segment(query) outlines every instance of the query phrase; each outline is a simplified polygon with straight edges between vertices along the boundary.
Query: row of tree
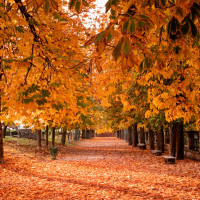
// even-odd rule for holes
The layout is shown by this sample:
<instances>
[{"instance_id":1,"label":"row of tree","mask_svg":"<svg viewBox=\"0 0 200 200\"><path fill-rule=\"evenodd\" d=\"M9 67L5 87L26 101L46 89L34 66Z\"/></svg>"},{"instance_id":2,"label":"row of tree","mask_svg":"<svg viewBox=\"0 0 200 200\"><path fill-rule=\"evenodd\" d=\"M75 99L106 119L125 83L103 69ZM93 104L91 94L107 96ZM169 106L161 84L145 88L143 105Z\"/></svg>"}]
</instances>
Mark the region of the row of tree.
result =
<instances>
[{"instance_id":1,"label":"row of tree","mask_svg":"<svg viewBox=\"0 0 200 200\"><path fill-rule=\"evenodd\" d=\"M180 160L184 159L184 139L183 124L184 123L180 122L179 123L175 123L173 124L169 134L170 138L169 139L170 143L169 154L174 157L178 160ZM145 145L146 143L145 129L141 126L138 132L137 124L138 125L139 124L135 123L133 125L129 127L126 134L124 130L121 130L117 131L117 138L123 139L127 141L128 144L133 146L134 147L138 147L138 145L143 144ZM153 130L150 126L147 131L149 144L151 150L156 150L154 149L160 150L163 154L165 151L165 144L164 130L162 125L159 129L155 130ZM156 135L156 140L155 138Z\"/></svg>"},{"instance_id":2,"label":"row of tree","mask_svg":"<svg viewBox=\"0 0 200 200\"><path fill-rule=\"evenodd\" d=\"M39 130L42 126L65 127L69 130L74 129L94 129L98 132L115 131L129 127L136 123L151 129L156 130L167 126L176 131L176 145L178 154L182 137L182 124L195 124L198 130L200 123L200 103L199 42L200 38L199 31L200 6L198 0L161 0L151 1L147 0L139 1L127 0L129 1L109 0L106 4L106 12L110 12L110 22L104 22L105 17L100 18L102 26L98 34L96 30L84 27L82 21L88 17L77 15L82 11L88 13L93 1L70 0L68 10L64 1L57 0L40 2L36 0L27 1L15 0L6 0L0 6L0 18L1 22L0 33L1 37L0 54L0 108L1 112L0 135L0 163L3 163L3 149L2 122L19 119L26 125L34 125Z\"/></svg>"}]
</instances>

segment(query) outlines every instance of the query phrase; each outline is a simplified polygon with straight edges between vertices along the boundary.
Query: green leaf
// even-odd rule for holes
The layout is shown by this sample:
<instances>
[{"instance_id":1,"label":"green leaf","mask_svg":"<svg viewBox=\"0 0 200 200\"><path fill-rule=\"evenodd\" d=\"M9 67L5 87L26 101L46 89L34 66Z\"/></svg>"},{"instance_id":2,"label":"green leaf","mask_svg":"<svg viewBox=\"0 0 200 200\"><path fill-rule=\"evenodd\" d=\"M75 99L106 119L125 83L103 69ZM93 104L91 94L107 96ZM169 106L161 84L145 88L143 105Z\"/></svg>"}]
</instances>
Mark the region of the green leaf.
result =
<instances>
[{"instance_id":1,"label":"green leaf","mask_svg":"<svg viewBox=\"0 0 200 200\"><path fill-rule=\"evenodd\" d=\"M166 5L166 0L161 0L161 3L164 8Z\"/></svg>"},{"instance_id":2,"label":"green leaf","mask_svg":"<svg viewBox=\"0 0 200 200\"><path fill-rule=\"evenodd\" d=\"M35 101L37 102L36 103L40 106L45 104L46 102L47 104L47 100L45 99L39 99Z\"/></svg>"},{"instance_id":3,"label":"green leaf","mask_svg":"<svg viewBox=\"0 0 200 200\"><path fill-rule=\"evenodd\" d=\"M45 13L47 14L49 12L50 6L49 0L45 0Z\"/></svg>"},{"instance_id":4,"label":"green leaf","mask_svg":"<svg viewBox=\"0 0 200 200\"><path fill-rule=\"evenodd\" d=\"M191 27L192 35L195 37L197 34L198 33L196 25L195 25L191 19L189 19L189 20Z\"/></svg>"},{"instance_id":5,"label":"green leaf","mask_svg":"<svg viewBox=\"0 0 200 200\"><path fill-rule=\"evenodd\" d=\"M106 37L107 41L110 42L111 41L113 37L111 33L109 32Z\"/></svg>"},{"instance_id":6,"label":"green leaf","mask_svg":"<svg viewBox=\"0 0 200 200\"><path fill-rule=\"evenodd\" d=\"M112 0L108 0L106 4L105 3L106 11L105 10L106 14L110 9L111 8L111 4Z\"/></svg>"},{"instance_id":7,"label":"green leaf","mask_svg":"<svg viewBox=\"0 0 200 200\"><path fill-rule=\"evenodd\" d=\"M58 111L62 109L63 107L63 106L59 101L57 104L53 104L52 107L53 108L57 110Z\"/></svg>"},{"instance_id":8,"label":"green leaf","mask_svg":"<svg viewBox=\"0 0 200 200\"><path fill-rule=\"evenodd\" d=\"M181 16L182 18L183 16L183 9L179 7L177 8L176 9L176 14Z\"/></svg>"},{"instance_id":9,"label":"green leaf","mask_svg":"<svg viewBox=\"0 0 200 200\"><path fill-rule=\"evenodd\" d=\"M159 4L159 0L155 0L155 8L159 8L160 7Z\"/></svg>"},{"instance_id":10,"label":"green leaf","mask_svg":"<svg viewBox=\"0 0 200 200\"><path fill-rule=\"evenodd\" d=\"M126 39L123 44L123 46L122 50L125 56L128 57L129 53L131 52L131 48L130 43L128 39Z\"/></svg>"},{"instance_id":11,"label":"green leaf","mask_svg":"<svg viewBox=\"0 0 200 200\"><path fill-rule=\"evenodd\" d=\"M147 20L149 19L149 16L145 15L141 15L140 13L139 17Z\"/></svg>"},{"instance_id":12,"label":"green leaf","mask_svg":"<svg viewBox=\"0 0 200 200\"><path fill-rule=\"evenodd\" d=\"M43 97L49 97L50 96L50 92L47 90L43 89L40 91Z\"/></svg>"},{"instance_id":13,"label":"green leaf","mask_svg":"<svg viewBox=\"0 0 200 200\"><path fill-rule=\"evenodd\" d=\"M69 9L72 9L75 3L75 0L70 0L69 5Z\"/></svg>"},{"instance_id":14,"label":"green leaf","mask_svg":"<svg viewBox=\"0 0 200 200\"><path fill-rule=\"evenodd\" d=\"M187 19L186 23L181 26L181 32L185 35L189 32L189 28L190 28L188 20Z\"/></svg>"},{"instance_id":15,"label":"green leaf","mask_svg":"<svg viewBox=\"0 0 200 200\"><path fill-rule=\"evenodd\" d=\"M129 22L129 20L125 21L122 27L122 34L124 34L127 30Z\"/></svg>"},{"instance_id":16,"label":"green leaf","mask_svg":"<svg viewBox=\"0 0 200 200\"><path fill-rule=\"evenodd\" d=\"M8 107L6 106L4 106L1 111L2 112L6 111L7 109L8 111Z\"/></svg>"},{"instance_id":17,"label":"green leaf","mask_svg":"<svg viewBox=\"0 0 200 200\"><path fill-rule=\"evenodd\" d=\"M142 61L139 67L141 73L143 71L144 61Z\"/></svg>"},{"instance_id":18,"label":"green leaf","mask_svg":"<svg viewBox=\"0 0 200 200\"><path fill-rule=\"evenodd\" d=\"M111 14L110 18L113 19L117 18L116 17L116 11L112 9L111 10Z\"/></svg>"},{"instance_id":19,"label":"green leaf","mask_svg":"<svg viewBox=\"0 0 200 200\"><path fill-rule=\"evenodd\" d=\"M115 62L117 60L120 54L121 47L124 40L123 37L122 37L113 51L113 55L115 59Z\"/></svg>"},{"instance_id":20,"label":"green leaf","mask_svg":"<svg viewBox=\"0 0 200 200\"><path fill-rule=\"evenodd\" d=\"M173 48L173 50L176 54L180 54L179 53L181 49L179 46L177 46Z\"/></svg>"},{"instance_id":21,"label":"green leaf","mask_svg":"<svg viewBox=\"0 0 200 200\"><path fill-rule=\"evenodd\" d=\"M105 31L104 31L100 33L96 36L95 40L95 44L97 44L103 40L105 33Z\"/></svg>"},{"instance_id":22,"label":"green leaf","mask_svg":"<svg viewBox=\"0 0 200 200\"><path fill-rule=\"evenodd\" d=\"M6 7L5 4L1 3L0 2L0 7L5 8Z\"/></svg>"},{"instance_id":23,"label":"green leaf","mask_svg":"<svg viewBox=\"0 0 200 200\"><path fill-rule=\"evenodd\" d=\"M138 21L138 28L143 28L145 24L143 21Z\"/></svg>"},{"instance_id":24,"label":"green leaf","mask_svg":"<svg viewBox=\"0 0 200 200\"><path fill-rule=\"evenodd\" d=\"M28 57L23 59L22 62L26 62L33 59L34 58L36 57L33 55L32 55Z\"/></svg>"},{"instance_id":25,"label":"green leaf","mask_svg":"<svg viewBox=\"0 0 200 200\"><path fill-rule=\"evenodd\" d=\"M69 21L65 18L63 18L57 14L54 13L53 15L55 19L58 19L58 21L63 21L67 22Z\"/></svg>"},{"instance_id":26,"label":"green leaf","mask_svg":"<svg viewBox=\"0 0 200 200\"><path fill-rule=\"evenodd\" d=\"M180 24L178 20L174 17L171 19L170 28L169 26L170 30L170 33L174 35L175 35L180 27Z\"/></svg>"},{"instance_id":27,"label":"green leaf","mask_svg":"<svg viewBox=\"0 0 200 200\"><path fill-rule=\"evenodd\" d=\"M135 31L135 23L133 19L131 19L130 22L129 29L129 33L133 34Z\"/></svg>"},{"instance_id":28,"label":"green leaf","mask_svg":"<svg viewBox=\"0 0 200 200\"><path fill-rule=\"evenodd\" d=\"M52 5L53 3L54 9L55 7L58 11L58 5L56 1L55 0L51 0Z\"/></svg>"},{"instance_id":29,"label":"green leaf","mask_svg":"<svg viewBox=\"0 0 200 200\"><path fill-rule=\"evenodd\" d=\"M23 98L22 103L29 104L31 102L33 102L33 99L29 98L25 99L24 100Z\"/></svg>"},{"instance_id":30,"label":"green leaf","mask_svg":"<svg viewBox=\"0 0 200 200\"><path fill-rule=\"evenodd\" d=\"M167 32L169 36L170 34L171 22L171 20L170 20L167 26Z\"/></svg>"},{"instance_id":31,"label":"green leaf","mask_svg":"<svg viewBox=\"0 0 200 200\"><path fill-rule=\"evenodd\" d=\"M170 32L174 34L177 32L177 26L176 19L173 17L171 21L171 27Z\"/></svg>"},{"instance_id":32,"label":"green leaf","mask_svg":"<svg viewBox=\"0 0 200 200\"><path fill-rule=\"evenodd\" d=\"M79 14L81 6L81 2L77 1L76 4L75 9Z\"/></svg>"},{"instance_id":33,"label":"green leaf","mask_svg":"<svg viewBox=\"0 0 200 200\"><path fill-rule=\"evenodd\" d=\"M144 62L146 67L149 68L150 68L151 60L148 56L147 58L145 58Z\"/></svg>"},{"instance_id":34,"label":"green leaf","mask_svg":"<svg viewBox=\"0 0 200 200\"><path fill-rule=\"evenodd\" d=\"M19 32L20 33L24 33L24 32L23 28L19 26L15 26L15 30Z\"/></svg>"},{"instance_id":35,"label":"green leaf","mask_svg":"<svg viewBox=\"0 0 200 200\"><path fill-rule=\"evenodd\" d=\"M82 0L83 5L87 7L89 6L89 5L86 0Z\"/></svg>"},{"instance_id":36,"label":"green leaf","mask_svg":"<svg viewBox=\"0 0 200 200\"><path fill-rule=\"evenodd\" d=\"M54 82L49 84L51 85L49 86L57 88L60 87L61 83L58 83Z\"/></svg>"}]
</instances>

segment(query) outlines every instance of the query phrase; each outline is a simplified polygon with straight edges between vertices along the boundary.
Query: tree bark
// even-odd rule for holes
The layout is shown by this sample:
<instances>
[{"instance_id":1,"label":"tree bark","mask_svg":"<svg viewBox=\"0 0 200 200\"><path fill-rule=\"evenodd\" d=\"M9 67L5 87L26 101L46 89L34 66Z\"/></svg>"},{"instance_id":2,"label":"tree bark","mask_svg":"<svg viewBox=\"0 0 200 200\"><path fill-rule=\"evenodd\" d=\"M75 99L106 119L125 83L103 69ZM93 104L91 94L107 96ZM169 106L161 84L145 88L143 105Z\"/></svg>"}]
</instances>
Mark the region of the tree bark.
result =
<instances>
[{"instance_id":1,"label":"tree bark","mask_svg":"<svg viewBox=\"0 0 200 200\"><path fill-rule=\"evenodd\" d=\"M174 122L171 129L170 138L170 152L169 152L171 156L175 157L176 155L176 129L175 124Z\"/></svg>"},{"instance_id":2,"label":"tree bark","mask_svg":"<svg viewBox=\"0 0 200 200\"><path fill-rule=\"evenodd\" d=\"M140 130L140 142L141 144L145 144L145 138L144 127L141 127Z\"/></svg>"},{"instance_id":3,"label":"tree bark","mask_svg":"<svg viewBox=\"0 0 200 200\"><path fill-rule=\"evenodd\" d=\"M184 135L183 126L183 122L176 122L176 159L179 160L183 160L184 158Z\"/></svg>"},{"instance_id":4,"label":"tree bark","mask_svg":"<svg viewBox=\"0 0 200 200\"><path fill-rule=\"evenodd\" d=\"M82 139L86 139L86 129L83 129L82 132Z\"/></svg>"},{"instance_id":5,"label":"tree bark","mask_svg":"<svg viewBox=\"0 0 200 200\"><path fill-rule=\"evenodd\" d=\"M128 130L129 129L124 129L124 134L125 140L128 144L129 143L128 138L129 140L128 136L129 138L128 133L129 135Z\"/></svg>"},{"instance_id":6,"label":"tree bark","mask_svg":"<svg viewBox=\"0 0 200 200\"><path fill-rule=\"evenodd\" d=\"M6 137L6 133L7 127L8 126L4 125L3 132L3 137L5 138Z\"/></svg>"},{"instance_id":7,"label":"tree bark","mask_svg":"<svg viewBox=\"0 0 200 200\"><path fill-rule=\"evenodd\" d=\"M133 144L132 137L132 126L129 126L128 129L128 144L131 145Z\"/></svg>"},{"instance_id":8,"label":"tree bark","mask_svg":"<svg viewBox=\"0 0 200 200\"><path fill-rule=\"evenodd\" d=\"M66 140L66 130L65 127L62 133L61 143L64 147L65 146Z\"/></svg>"},{"instance_id":9,"label":"tree bark","mask_svg":"<svg viewBox=\"0 0 200 200\"><path fill-rule=\"evenodd\" d=\"M169 144L170 139L169 132L168 130L165 130L164 135L165 140L164 138L165 141L165 144Z\"/></svg>"},{"instance_id":10,"label":"tree bark","mask_svg":"<svg viewBox=\"0 0 200 200\"><path fill-rule=\"evenodd\" d=\"M80 136L80 132L78 128L76 128L75 131L73 139L73 141L79 141ZM91 131L90 130L90 132L91 132Z\"/></svg>"},{"instance_id":11,"label":"tree bark","mask_svg":"<svg viewBox=\"0 0 200 200\"><path fill-rule=\"evenodd\" d=\"M37 134L37 147L40 151L42 145L41 144L41 129L38 129L36 130Z\"/></svg>"},{"instance_id":12,"label":"tree bark","mask_svg":"<svg viewBox=\"0 0 200 200\"><path fill-rule=\"evenodd\" d=\"M194 144L194 132L193 131L189 131L187 132L188 142L188 146L189 150L191 150L195 149Z\"/></svg>"},{"instance_id":13,"label":"tree bark","mask_svg":"<svg viewBox=\"0 0 200 200\"><path fill-rule=\"evenodd\" d=\"M155 150L155 146L154 141L155 143L154 133L152 129L150 127L149 130L149 140L150 148L151 150Z\"/></svg>"},{"instance_id":14,"label":"tree bark","mask_svg":"<svg viewBox=\"0 0 200 200\"><path fill-rule=\"evenodd\" d=\"M122 134L120 129L119 132L119 139L122 139Z\"/></svg>"},{"instance_id":15,"label":"tree bark","mask_svg":"<svg viewBox=\"0 0 200 200\"><path fill-rule=\"evenodd\" d=\"M92 128L91 130L91 134L92 133L91 137L93 138L95 136L95 132Z\"/></svg>"},{"instance_id":16,"label":"tree bark","mask_svg":"<svg viewBox=\"0 0 200 200\"><path fill-rule=\"evenodd\" d=\"M119 129L117 132L117 138L119 138Z\"/></svg>"},{"instance_id":17,"label":"tree bark","mask_svg":"<svg viewBox=\"0 0 200 200\"><path fill-rule=\"evenodd\" d=\"M45 140L46 148L48 148L48 126L46 126L45 133L46 139Z\"/></svg>"},{"instance_id":18,"label":"tree bark","mask_svg":"<svg viewBox=\"0 0 200 200\"><path fill-rule=\"evenodd\" d=\"M134 123L132 128L133 134L133 138L132 136L133 142L133 147L137 147L138 143L138 136L137 127L137 123Z\"/></svg>"},{"instance_id":19,"label":"tree bark","mask_svg":"<svg viewBox=\"0 0 200 200\"><path fill-rule=\"evenodd\" d=\"M160 127L157 134L157 146L158 150L162 151L163 154L164 152L164 135L163 126L160 126Z\"/></svg>"},{"instance_id":20,"label":"tree bark","mask_svg":"<svg viewBox=\"0 0 200 200\"><path fill-rule=\"evenodd\" d=\"M55 129L57 128L53 127L52 128L52 146L56 145L55 144Z\"/></svg>"},{"instance_id":21,"label":"tree bark","mask_svg":"<svg viewBox=\"0 0 200 200\"><path fill-rule=\"evenodd\" d=\"M3 141L3 134L2 127L2 123L0 120L0 164L3 164L4 162L4 156ZM2 90L0 88L0 116L1 114L1 102L2 104L1 99L1 94ZM3 75L1 72L0 77L0 82L2 79L2 75ZM0 64L1 66L1 62Z\"/></svg>"},{"instance_id":22,"label":"tree bark","mask_svg":"<svg viewBox=\"0 0 200 200\"><path fill-rule=\"evenodd\" d=\"M0 164L3 164L4 162L4 155L3 142L3 133L2 128L2 124L0 121Z\"/></svg>"}]
</instances>

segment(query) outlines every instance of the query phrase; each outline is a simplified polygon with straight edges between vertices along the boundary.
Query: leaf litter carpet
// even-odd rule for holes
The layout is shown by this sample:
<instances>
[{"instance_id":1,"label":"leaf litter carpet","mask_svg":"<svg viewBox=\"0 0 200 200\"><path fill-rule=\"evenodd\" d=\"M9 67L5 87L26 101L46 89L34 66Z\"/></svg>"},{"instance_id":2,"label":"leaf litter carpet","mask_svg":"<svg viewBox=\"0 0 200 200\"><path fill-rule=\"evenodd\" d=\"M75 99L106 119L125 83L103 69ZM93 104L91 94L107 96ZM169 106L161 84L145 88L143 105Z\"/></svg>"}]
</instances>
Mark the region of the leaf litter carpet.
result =
<instances>
[{"instance_id":1,"label":"leaf litter carpet","mask_svg":"<svg viewBox=\"0 0 200 200\"><path fill-rule=\"evenodd\" d=\"M177 199L200 200L200 162L191 160L177 161L175 165L170 165L164 164L162 157L157 157L152 155L150 150L140 150L127 145L125 141L114 138L96 138L89 140L84 140L75 146L59 147L59 153L56 160L51 160L49 155L38 152L31 149L27 151L20 147L5 145L5 164L0 165L0 199L5 200L11 200L22 199L27 200L32 199L36 200L41 199L49 200L86 199L123 199L127 200L136 199Z\"/></svg>"}]
</instances>

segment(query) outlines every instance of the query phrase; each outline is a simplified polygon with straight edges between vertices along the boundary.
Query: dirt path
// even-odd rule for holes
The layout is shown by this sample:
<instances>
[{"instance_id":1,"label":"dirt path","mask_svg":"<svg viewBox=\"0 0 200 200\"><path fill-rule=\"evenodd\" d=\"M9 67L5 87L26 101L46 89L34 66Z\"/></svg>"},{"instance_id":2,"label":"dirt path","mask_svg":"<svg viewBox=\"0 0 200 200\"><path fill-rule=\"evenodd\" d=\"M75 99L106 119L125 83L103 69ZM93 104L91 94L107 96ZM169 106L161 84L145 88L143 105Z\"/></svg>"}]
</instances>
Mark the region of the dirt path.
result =
<instances>
[{"instance_id":1,"label":"dirt path","mask_svg":"<svg viewBox=\"0 0 200 200\"><path fill-rule=\"evenodd\" d=\"M57 160L53 161L48 157L35 155L30 152L22 154L21 150L12 149L11 147L6 147L6 164L0 166L0 199L6 200L15 199L53 199L57 200L68 199L96 199L100 200L107 199L123 199L127 200L134 199L195 199L200 199L200 162L188 160L178 161L176 165L165 165L161 157L154 157L149 150L143 151L127 145L124 141L114 138L95 138L91 140L84 140L77 146L66 147L60 150Z\"/></svg>"}]
</instances>

